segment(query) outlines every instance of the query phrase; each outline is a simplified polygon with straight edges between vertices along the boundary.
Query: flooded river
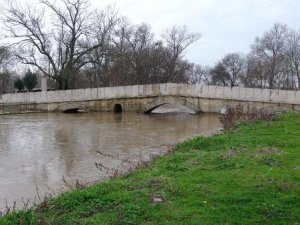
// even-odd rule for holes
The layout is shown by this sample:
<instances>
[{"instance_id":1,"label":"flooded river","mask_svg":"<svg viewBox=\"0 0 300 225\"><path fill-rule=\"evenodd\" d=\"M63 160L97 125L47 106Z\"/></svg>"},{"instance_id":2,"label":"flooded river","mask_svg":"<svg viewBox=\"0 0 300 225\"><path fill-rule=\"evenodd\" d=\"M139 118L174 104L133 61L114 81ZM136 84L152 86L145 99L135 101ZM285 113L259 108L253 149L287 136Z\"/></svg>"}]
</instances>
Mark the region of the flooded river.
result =
<instances>
[{"instance_id":1,"label":"flooded river","mask_svg":"<svg viewBox=\"0 0 300 225\"><path fill-rule=\"evenodd\" d=\"M26 200L36 195L36 185L42 193L49 187L55 188L62 185L62 176L69 180L77 180L94 181L102 178L103 174L94 166L97 161L108 167L118 166L116 160L98 153L102 153L125 158L130 156L137 157L141 155L146 158L151 154L160 154L170 146L188 138L194 137L198 135L209 135L217 132L220 125L217 115L206 114L202 115L180 114L153 114L147 115L132 113L115 114L110 113L52 114L33 114L0 116L0 209L4 207L5 198L10 205L14 200L19 201L23 196Z\"/></svg>"}]
</instances>

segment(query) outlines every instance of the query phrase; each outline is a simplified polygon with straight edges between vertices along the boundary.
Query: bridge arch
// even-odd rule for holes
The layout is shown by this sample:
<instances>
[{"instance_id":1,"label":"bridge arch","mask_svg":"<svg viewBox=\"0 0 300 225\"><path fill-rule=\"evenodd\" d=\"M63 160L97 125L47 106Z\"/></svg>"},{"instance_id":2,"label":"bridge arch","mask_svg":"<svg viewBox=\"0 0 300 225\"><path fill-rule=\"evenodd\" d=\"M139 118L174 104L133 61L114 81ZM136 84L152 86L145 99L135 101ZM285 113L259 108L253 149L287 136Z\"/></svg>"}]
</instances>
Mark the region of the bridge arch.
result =
<instances>
[{"instance_id":1,"label":"bridge arch","mask_svg":"<svg viewBox=\"0 0 300 225\"><path fill-rule=\"evenodd\" d=\"M122 105L120 104L114 104L113 108L113 112L116 113L122 113L123 109Z\"/></svg>"},{"instance_id":2,"label":"bridge arch","mask_svg":"<svg viewBox=\"0 0 300 225\"><path fill-rule=\"evenodd\" d=\"M81 103L76 103L68 102L70 103L59 104L55 111L59 112L63 112L65 113L72 112L70 113L76 112L80 110L86 111L86 105Z\"/></svg>"},{"instance_id":3,"label":"bridge arch","mask_svg":"<svg viewBox=\"0 0 300 225\"><path fill-rule=\"evenodd\" d=\"M200 108L196 105L188 101L186 98L180 97L166 96L168 97L159 97L155 99L155 100L144 105L143 106L141 110L143 114L149 114L154 110L159 107L166 104L176 104L181 105L195 112L195 113L199 113L201 112Z\"/></svg>"}]
</instances>

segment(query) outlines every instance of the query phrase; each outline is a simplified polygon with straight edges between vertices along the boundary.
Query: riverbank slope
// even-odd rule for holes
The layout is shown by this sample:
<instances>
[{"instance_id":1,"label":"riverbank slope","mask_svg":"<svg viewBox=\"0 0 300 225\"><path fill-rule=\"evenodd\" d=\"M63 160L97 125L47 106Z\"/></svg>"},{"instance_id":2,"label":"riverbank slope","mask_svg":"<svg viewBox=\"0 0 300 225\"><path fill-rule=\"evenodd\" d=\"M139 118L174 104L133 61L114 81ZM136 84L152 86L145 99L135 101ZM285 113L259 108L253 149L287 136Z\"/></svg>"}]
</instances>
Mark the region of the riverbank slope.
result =
<instances>
[{"instance_id":1,"label":"riverbank slope","mask_svg":"<svg viewBox=\"0 0 300 225\"><path fill-rule=\"evenodd\" d=\"M170 224L174 225L191 224L299 224L300 208L300 114L285 114L275 121L241 125L234 129L225 133L211 137L199 137L184 142L178 145L172 154L158 158L147 168L140 169L128 175L103 182L94 186L69 192L55 198L33 210L11 214L0 219L0 224Z\"/></svg>"}]
</instances>

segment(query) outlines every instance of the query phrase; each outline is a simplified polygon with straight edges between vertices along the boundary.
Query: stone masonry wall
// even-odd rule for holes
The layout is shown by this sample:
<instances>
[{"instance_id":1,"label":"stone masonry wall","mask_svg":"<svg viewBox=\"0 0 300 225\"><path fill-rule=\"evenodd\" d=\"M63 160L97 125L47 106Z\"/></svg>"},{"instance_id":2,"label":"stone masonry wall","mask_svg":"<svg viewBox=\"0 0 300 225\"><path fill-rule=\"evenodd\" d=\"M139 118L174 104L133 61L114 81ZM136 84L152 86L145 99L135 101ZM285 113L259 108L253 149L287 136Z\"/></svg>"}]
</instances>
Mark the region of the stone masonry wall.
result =
<instances>
[{"instance_id":1,"label":"stone masonry wall","mask_svg":"<svg viewBox=\"0 0 300 225\"><path fill-rule=\"evenodd\" d=\"M267 89L259 89L235 87L231 88L230 87L210 86L197 85L177 84L167 83L169 84L155 84L131 86L112 87L89 89L83 89L60 91L40 92L9 94L3 95L0 100L0 104L23 103L33 103L37 104L46 103L52 103L95 100L103 99L132 98L146 97L165 96L196 97L213 99L236 100L243 101L276 103L300 105L300 91L271 90Z\"/></svg>"}]
</instances>

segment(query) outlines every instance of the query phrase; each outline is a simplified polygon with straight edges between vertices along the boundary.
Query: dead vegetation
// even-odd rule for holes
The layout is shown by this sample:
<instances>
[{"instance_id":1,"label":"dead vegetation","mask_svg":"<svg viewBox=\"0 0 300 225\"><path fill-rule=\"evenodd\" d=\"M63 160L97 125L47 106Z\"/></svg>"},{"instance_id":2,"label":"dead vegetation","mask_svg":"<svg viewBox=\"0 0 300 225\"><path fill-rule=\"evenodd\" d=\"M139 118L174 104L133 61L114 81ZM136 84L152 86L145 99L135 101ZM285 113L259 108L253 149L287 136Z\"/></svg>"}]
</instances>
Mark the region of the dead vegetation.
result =
<instances>
[{"instance_id":1,"label":"dead vegetation","mask_svg":"<svg viewBox=\"0 0 300 225\"><path fill-rule=\"evenodd\" d=\"M261 156L268 155L281 155L285 153L285 152L281 150L276 148L275 148L268 147L264 148L257 150L253 156L256 158Z\"/></svg>"},{"instance_id":2,"label":"dead vegetation","mask_svg":"<svg viewBox=\"0 0 300 225\"><path fill-rule=\"evenodd\" d=\"M63 195L65 191L71 190L80 189L87 187L90 183L81 180L69 181L64 177L62 179L63 185L58 189L60 190L55 190L49 187L46 190L42 195L40 190L37 185L36 188L36 193L34 199L27 199L23 198L22 197L21 202L13 201L10 205L8 202L6 198L5 201L5 206L3 210L4 211L0 211L0 217L2 216L11 214L19 211L20 210L27 211L33 208L38 210L40 209L44 209L49 207L48 205L49 199L54 197L56 196Z\"/></svg>"},{"instance_id":3,"label":"dead vegetation","mask_svg":"<svg viewBox=\"0 0 300 225\"><path fill-rule=\"evenodd\" d=\"M131 155L123 159L120 155L116 155L116 156L97 151L98 154L107 158L109 158L115 160L119 162L119 166L114 167L110 167L98 162L95 163L96 168L101 172L107 177L110 178L114 178L131 172L134 170L147 167L157 156L168 154L170 153L173 147L168 146L170 147L166 147L164 151L163 151L159 154L149 154L148 156L144 156L141 151L138 155Z\"/></svg>"},{"instance_id":4,"label":"dead vegetation","mask_svg":"<svg viewBox=\"0 0 300 225\"><path fill-rule=\"evenodd\" d=\"M233 128L237 125L241 123L252 123L256 121L270 121L275 119L276 115L276 113L270 112L266 112L262 110L259 110L253 109L249 111L244 110L244 107L240 104L239 104L235 106L226 106L226 112L220 116L219 120L223 125L224 129L227 130Z\"/></svg>"},{"instance_id":5,"label":"dead vegetation","mask_svg":"<svg viewBox=\"0 0 300 225\"><path fill-rule=\"evenodd\" d=\"M227 153L221 155L221 159L223 160L227 160L232 158L237 155L245 151L246 149L246 147L242 146L238 146L240 147L231 147L229 151L225 152Z\"/></svg>"}]
</instances>

